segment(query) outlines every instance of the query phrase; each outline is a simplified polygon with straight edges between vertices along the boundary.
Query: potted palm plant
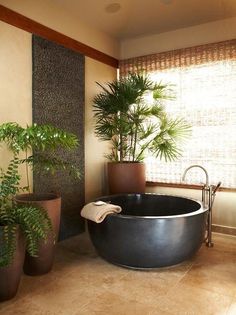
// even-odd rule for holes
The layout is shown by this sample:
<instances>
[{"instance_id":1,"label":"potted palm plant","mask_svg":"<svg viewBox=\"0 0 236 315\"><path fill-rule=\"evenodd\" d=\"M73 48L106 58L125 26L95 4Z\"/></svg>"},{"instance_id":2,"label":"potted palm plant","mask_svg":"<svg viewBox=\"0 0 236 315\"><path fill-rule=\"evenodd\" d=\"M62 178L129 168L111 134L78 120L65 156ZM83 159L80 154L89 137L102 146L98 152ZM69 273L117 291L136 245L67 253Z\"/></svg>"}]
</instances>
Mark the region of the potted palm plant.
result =
<instances>
[{"instance_id":1,"label":"potted palm plant","mask_svg":"<svg viewBox=\"0 0 236 315\"><path fill-rule=\"evenodd\" d=\"M20 177L18 174L19 159L15 155L6 171L1 170L0 175L0 280L0 301L4 301L13 298L17 292L18 286L20 281L25 255L25 246L29 256L38 256L39 242L47 239L48 233L52 231L52 227L50 219L44 209L30 205L24 205L20 206L15 203L13 197L19 190L19 183Z\"/></svg>"},{"instance_id":2,"label":"potted palm plant","mask_svg":"<svg viewBox=\"0 0 236 315\"><path fill-rule=\"evenodd\" d=\"M187 136L190 131L190 127L182 118L170 119L166 114L162 101L168 99L172 99L170 86L159 83L154 83L147 75L139 74L131 74L126 77L103 85L96 83L101 87L102 91L95 96L93 106L95 121L95 133L99 139L111 142L111 153L106 156L110 161L108 164L108 184L110 193L141 193L145 191L145 168L143 161L147 154L152 155L156 157L163 158L167 161L173 160L182 154L177 145L177 141Z\"/></svg>"},{"instance_id":3,"label":"potted palm plant","mask_svg":"<svg viewBox=\"0 0 236 315\"><path fill-rule=\"evenodd\" d=\"M27 183L25 188L29 192L26 194L20 194L15 197L17 204L22 206L27 205L31 205L35 207L41 207L45 209L52 223L53 228L53 232L48 233L47 238L47 242L41 242L38 253L38 257L30 257L27 253L25 259L24 268L25 274L34 275L44 274L50 271L52 267L54 257L55 239L57 239L59 229L61 206L61 197L56 194L51 193L45 194L36 194L30 192L29 177L29 170L30 166L36 172L53 174L60 170L66 170L72 175L78 178L79 174L77 166L63 159L58 156L58 149L71 150L77 147L78 143L77 137L73 134L49 125L40 125L34 124L25 128L21 127L18 123L5 123L0 126L0 142L6 143L9 149L14 155L18 156L23 153L24 157L19 160L19 164L25 164Z\"/></svg>"}]
</instances>

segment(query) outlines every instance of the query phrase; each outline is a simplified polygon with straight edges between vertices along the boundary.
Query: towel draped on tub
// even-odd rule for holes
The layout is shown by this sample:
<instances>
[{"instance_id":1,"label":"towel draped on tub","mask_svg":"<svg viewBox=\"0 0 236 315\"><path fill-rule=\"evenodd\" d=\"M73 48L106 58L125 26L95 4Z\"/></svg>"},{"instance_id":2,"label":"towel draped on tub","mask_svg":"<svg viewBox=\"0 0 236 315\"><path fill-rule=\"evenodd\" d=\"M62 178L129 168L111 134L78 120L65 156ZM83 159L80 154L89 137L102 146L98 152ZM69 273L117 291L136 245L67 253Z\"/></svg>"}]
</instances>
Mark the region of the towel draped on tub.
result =
<instances>
[{"instance_id":1,"label":"towel draped on tub","mask_svg":"<svg viewBox=\"0 0 236 315\"><path fill-rule=\"evenodd\" d=\"M96 201L98 202L93 202L89 203L82 208L81 212L81 216L85 218L93 221L97 223L101 223L105 218L108 214L116 213L120 213L122 210L122 208L120 206L108 203L106 203L102 201Z\"/></svg>"}]
</instances>

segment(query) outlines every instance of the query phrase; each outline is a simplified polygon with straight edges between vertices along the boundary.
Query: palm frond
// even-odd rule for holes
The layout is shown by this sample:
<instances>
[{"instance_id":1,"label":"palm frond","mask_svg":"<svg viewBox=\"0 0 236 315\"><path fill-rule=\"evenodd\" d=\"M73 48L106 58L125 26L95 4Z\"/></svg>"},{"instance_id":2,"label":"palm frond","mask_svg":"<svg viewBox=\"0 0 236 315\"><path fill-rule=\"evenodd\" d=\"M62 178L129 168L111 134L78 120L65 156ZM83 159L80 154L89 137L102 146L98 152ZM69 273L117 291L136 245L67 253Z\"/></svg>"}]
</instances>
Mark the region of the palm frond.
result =
<instances>
[{"instance_id":1,"label":"palm frond","mask_svg":"<svg viewBox=\"0 0 236 315\"><path fill-rule=\"evenodd\" d=\"M123 161L123 160L138 161L142 160L145 156L145 152L152 152L154 155L167 160L172 160L178 157L181 151L177 149L176 141L188 136L191 129L189 125L182 119L169 119L165 111L162 101L174 99L174 93L170 84L156 83L151 80L149 76L139 73L131 73L126 77L111 82L104 85L97 83L102 90L99 94L95 96L93 107L95 122L95 133L100 140L111 141L114 137L117 141L117 144L112 143L112 153L107 155L108 159ZM153 100L146 99L146 93L152 93Z\"/></svg>"},{"instance_id":2,"label":"palm frond","mask_svg":"<svg viewBox=\"0 0 236 315\"><path fill-rule=\"evenodd\" d=\"M191 135L191 128L190 126L184 119L180 118L175 118L177 119L169 120L168 125L167 132L171 138L180 139L188 137Z\"/></svg>"}]
</instances>

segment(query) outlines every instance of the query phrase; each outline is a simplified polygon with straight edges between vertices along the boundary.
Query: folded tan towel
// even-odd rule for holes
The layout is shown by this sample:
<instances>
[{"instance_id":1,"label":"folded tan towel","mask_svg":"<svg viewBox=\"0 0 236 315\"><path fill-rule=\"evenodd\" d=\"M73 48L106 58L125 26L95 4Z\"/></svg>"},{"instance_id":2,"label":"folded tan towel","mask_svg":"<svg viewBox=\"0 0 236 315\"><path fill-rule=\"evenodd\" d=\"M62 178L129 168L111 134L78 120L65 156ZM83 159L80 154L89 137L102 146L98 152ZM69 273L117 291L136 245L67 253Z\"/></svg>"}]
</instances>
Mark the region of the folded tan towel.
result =
<instances>
[{"instance_id":1,"label":"folded tan towel","mask_svg":"<svg viewBox=\"0 0 236 315\"><path fill-rule=\"evenodd\" d=\"M81 216L85 218L93 221L97 223L101 223L105 218L108 214L114 213L118 213L122 211L122 209L120 206L108 203L106 203L102 201L96 201L98 202L93 202L89 203L82 208L81 212Z\"/></svg>"}]
</instances>

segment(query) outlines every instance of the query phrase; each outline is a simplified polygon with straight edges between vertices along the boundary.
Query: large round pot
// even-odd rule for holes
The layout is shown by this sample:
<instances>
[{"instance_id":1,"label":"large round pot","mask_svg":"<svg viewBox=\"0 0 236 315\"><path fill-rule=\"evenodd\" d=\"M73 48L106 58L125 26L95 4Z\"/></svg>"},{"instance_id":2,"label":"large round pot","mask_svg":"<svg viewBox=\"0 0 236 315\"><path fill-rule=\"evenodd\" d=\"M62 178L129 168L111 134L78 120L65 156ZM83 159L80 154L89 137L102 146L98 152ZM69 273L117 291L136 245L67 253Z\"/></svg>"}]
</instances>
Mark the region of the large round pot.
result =
<instances>
[{"instance_id":1,"label":"large round pot","mask_svg":"<svg viewBox=\"0 0 236 315\"><path fill-rule=\"evenodd\" d=\"M61 211L61 197L57 196L58 195L51 193L46 194L23 194L16 196L16 202L19 204L30 204L34 206L42 207L47 211L48 215L51 220L53 228L53 232L50 232L48 235L47 241L41 241L39 246L38 257L31 257L27 252L25 257L24 270L25 274L33 276L45 274L49 272L52 268L54 259L55 251L55 243L58 237L60 221Z\"/></svg>"},{"instance_id":2,"label":"large round pot","mask_svg":"<svg viewBox=\"0 0 236 315\"><path fill-rule=\"evenodd\" d=\"M23 266L25 255L25 245L23 236L19 226L17 226L16 235L16 247L12 263L8 266L6 267L0 267L0 301L4 301L8 300L12 298L16 295L20 281L22 272L23 270ZM0 227L0 233L4 232L3 231L3 227L1 225Z\"/></svg>"},{"instance_id":3,"label":"large round pot","mask_svg":"<svg viewBox=\"0 0 236 315\"><path fill-rule=\"evenodd\" d=\"M145 193L145 186L146 182L145 175L145 164L138 162L109 162L107 168L108 186L109 190L109 194L133 193Z\"/></svg>"}]
</instances>

